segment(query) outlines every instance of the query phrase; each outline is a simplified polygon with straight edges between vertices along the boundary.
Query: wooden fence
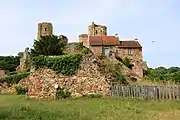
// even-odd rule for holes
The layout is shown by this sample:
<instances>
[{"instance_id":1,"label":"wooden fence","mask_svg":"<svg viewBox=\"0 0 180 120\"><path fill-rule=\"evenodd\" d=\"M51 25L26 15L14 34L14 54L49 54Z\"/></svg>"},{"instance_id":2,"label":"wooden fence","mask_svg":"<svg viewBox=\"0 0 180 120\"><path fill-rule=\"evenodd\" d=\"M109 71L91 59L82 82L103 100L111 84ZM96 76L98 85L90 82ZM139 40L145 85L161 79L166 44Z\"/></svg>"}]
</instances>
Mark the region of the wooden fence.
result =
<instances>
[{"instance_id":1,"label":"wooden fence","mask_svg":"<svg viewBox=\"0 0 180 120\"><path fill-rule=\"evenodd\" d=\"M111 86L111 90L110 94L111 96L120 97L138 98L147 99L164 100L179 100L180 98L180 86L175 85L169 86L165 86L147 85L143 85L131 84L124 86L126 85L121 85L116 83L112 83Z\"/></svg>"}]
</instances>

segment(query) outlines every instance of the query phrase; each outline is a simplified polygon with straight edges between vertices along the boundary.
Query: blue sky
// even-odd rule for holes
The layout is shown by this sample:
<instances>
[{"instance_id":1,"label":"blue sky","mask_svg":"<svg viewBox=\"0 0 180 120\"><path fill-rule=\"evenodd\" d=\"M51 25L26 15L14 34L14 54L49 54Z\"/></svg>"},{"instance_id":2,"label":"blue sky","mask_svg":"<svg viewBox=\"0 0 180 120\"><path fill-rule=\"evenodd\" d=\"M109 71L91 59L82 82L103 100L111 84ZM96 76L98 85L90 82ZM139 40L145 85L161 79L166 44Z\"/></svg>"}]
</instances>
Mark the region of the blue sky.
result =
<instances>
[{"instance_id":1,"label":"blue sky","mask_svg":"<svg viewBox=\"0 0 180 120\"><path fill-rule=\"evenodd\" d=\"M33 45L33 41L36 37L37 33L37 24L40 22L52 22L54 29L54 34L58 35L62 34L67 36L70 42L78 41L78 35L81 33L87 33L87 26L93 22L100 24L106 25L108 28L108 34L113 35L118 32L120 39L127 40L133 39L138 36L140 42L143 47L143 56L145 61L147 61L149 67L153 67L162 66L166 67L175 66L180 66L180 47L179 49L180 41L180 7L180 0L33 0L29 1L25 0L0 0L0 44L0 56L7 55L16 55L19 51L24 51L25 47L30 47ZM152 43L153 39L156 42Z\"/></svg>"}]
</instances>

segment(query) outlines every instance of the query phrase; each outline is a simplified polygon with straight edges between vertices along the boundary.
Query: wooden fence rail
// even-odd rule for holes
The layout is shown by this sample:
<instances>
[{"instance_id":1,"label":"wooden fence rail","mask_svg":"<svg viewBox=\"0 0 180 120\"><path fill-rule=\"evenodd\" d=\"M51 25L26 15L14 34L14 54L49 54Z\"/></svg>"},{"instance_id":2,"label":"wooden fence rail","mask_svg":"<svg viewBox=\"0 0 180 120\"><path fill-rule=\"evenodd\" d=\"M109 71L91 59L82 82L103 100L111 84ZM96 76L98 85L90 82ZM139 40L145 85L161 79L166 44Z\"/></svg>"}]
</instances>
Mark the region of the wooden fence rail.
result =
<instances>
[{"instance_id":1,"label":"wooden fence rail","mask_svg":"<svg viewBox=\"0 0 180 120\"><path fill-rule=\"evenodd\" d=\"M111 86L111 90L110 95L113 96L121 97L138 98L147 99L164 100L179 100L180 98L180 86L159 86L147 85L143 85L131 84L124 86L126 85L115 84L117 83L112 83Z\"/></svg>"}]
</instances>

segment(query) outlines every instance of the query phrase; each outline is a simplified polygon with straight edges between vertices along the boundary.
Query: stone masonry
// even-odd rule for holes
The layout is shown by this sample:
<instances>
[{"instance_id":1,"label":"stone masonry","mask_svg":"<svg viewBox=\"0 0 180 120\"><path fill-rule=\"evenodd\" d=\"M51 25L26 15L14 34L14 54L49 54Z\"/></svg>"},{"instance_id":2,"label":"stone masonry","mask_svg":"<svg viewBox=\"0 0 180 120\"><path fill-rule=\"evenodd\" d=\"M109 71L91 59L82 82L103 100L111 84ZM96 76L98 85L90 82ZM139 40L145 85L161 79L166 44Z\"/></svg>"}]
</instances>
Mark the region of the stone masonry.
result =
<instances>
[{"instance_id":1,"label":"stone masonry","mask_svg":"<svg viewBox=\"0 0 180 120\"><path fill-rule=\"evenodd\" d=\"M79 97L90 94L91 93L101 94L101 95L105 96L109 95L110 86L109 84L112 79L107 74L103 75L99 70L99 66L96 62L97 58L96 56L93 56L89 57L85 57L81 62L80 67L74 76L66 76L59 74L55 74L57 73L52 70L47 68L40 68L36 70L30 74L27 81L28 87L28 94L31 98L42 99L54 99L55 91L55 87L54 89L55 84L56 84L60 85L58 86L64 88L72 93L72 97Z\"/></svg>"},{"instance_id":2,"label":"stone masonry","mask_svg":"<svg viewBox=\"0 0 180 120\"><path fill-rule=\"evenodd\" d=\"M88 26L88 35L100 36L107 35L107 27L102 25L98 25L93 22L92 23L92 24Z\"/></svg>"},{"instance_id":3,"label":"stone masonry","mask_svg":"<svg viewBox=\"0 0 180 120\"><path fill-rule=\"evenodd\" d=\"M30 59L30 56L28 52L29 48L25 48L25 52L24 50L22 58L20 58L20 64L16 69L16 71L20 72L25 70L27 67L27 65Z\"/></svg>"},{"instance_id":4,"label":"stone masonry","mask_svg":"<svg viewBox=\"0 0 180 120\"><path fill-rule=\"evenodd\" d=\"M41 36L49 36L53 35L53 27L51 23L47 22L41 22L43 23L39 23L38 26L38 32L37 39L40 39Z\"/></svg>"},{"instance_id":5,"label":"stone masonry","mask_svg":"<svg viewBox=\"0 0 180 120\"><path fill-rule=\"evenodd\" d=\"M122 48L118 48L116 52L116 56L121 57L119 58L123 59L127 58L130 59L131 64L133 65L132 70L132 72L136 73L139 77L143 78L143 66L142 53L142 49L138 48L130 49Z\"/></svg>"},{"instance_id":6,"label":"stone masonry","mask_svg":"<svg viewBox=\"0 0 180 120\"><path fill-rule=\"evenodd\" d=\"M142 47L137 40L139 39L129 40L120 40L120 37L119 39L118 34L116 34L113 36L108 36L107 33L107 26L97 25L93 23L92 24L88 26L88 34L83 34L79 35L79 41L82 42L85 47L90 48L93 53L99 56L108 56L108 54L110 51L114 51L118 57L122 59L122 60L126 58L126 57L130 59L132 66L133 64L132 71L133 72L139 76L141 78L143 78L143 60L142 51Z\"/></svg>"}]
</instances>

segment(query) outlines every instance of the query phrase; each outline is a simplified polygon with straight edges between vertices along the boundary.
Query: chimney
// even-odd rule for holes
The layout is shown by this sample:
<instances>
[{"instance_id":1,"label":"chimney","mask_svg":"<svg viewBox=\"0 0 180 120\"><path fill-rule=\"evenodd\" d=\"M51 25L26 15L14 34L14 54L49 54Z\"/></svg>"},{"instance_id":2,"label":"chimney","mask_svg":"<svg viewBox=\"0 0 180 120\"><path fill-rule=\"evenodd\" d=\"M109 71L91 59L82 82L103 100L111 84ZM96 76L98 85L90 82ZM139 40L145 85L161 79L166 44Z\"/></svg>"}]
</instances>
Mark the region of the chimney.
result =
<instances>
[{"instance_id":1,"label":"chimney","mask_svg":"<svg viewBox=\"0 0 180 120\"><path fill-rule=\"evenodd\" d=\"M119 39L119 36L116 32L115 37Z\"/></svg>"},{"instance_id":2,"label":"chimney","mask_svg":"<svg viewBox=\"0 0 180 120\"><path fill-rule=\"evenodd\" d=\"M133 39L136 41L138 41L138 38Z\"/></svg>"}]
</instances>

